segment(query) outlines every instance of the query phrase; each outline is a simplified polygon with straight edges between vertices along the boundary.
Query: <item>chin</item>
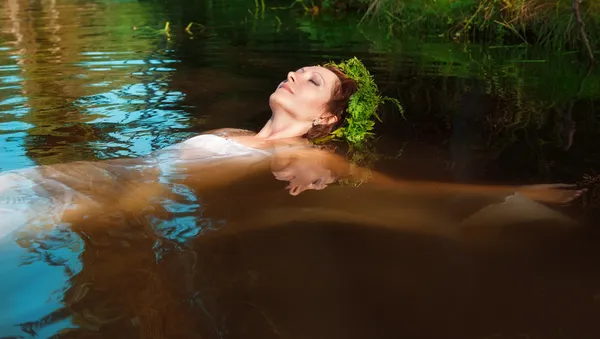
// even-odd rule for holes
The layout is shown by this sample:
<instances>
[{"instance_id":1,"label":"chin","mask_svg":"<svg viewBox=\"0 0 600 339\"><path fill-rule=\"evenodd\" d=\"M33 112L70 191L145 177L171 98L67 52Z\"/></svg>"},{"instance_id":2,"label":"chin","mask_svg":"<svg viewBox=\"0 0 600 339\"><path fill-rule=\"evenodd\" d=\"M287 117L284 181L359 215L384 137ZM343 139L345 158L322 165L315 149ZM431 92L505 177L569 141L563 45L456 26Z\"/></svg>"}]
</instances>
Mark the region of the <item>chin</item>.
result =
<instances>
[{"instance_id":1,"label":"chin","mask_svg":"<svg viewBox=\"0 0 600 339\"><path fill-rule=\"evenodd\" d=\"M269 104L272 110L275 110L275 108L284 108L289 106L287 102L289 102L288 101L284 94L280 91L275 91L270 95L269 100Z\"/></svg>"},{"instance_id":2,"label":"chin","mask_svg":"<svg viewBox=\"0 0 600 339\"><path fill-rule=\"evenodd\" d=\"M269 97L269 103L271 104L276 103L279 95L278 95L277 91L273 91Z\"/></svg>"}]
</instances>

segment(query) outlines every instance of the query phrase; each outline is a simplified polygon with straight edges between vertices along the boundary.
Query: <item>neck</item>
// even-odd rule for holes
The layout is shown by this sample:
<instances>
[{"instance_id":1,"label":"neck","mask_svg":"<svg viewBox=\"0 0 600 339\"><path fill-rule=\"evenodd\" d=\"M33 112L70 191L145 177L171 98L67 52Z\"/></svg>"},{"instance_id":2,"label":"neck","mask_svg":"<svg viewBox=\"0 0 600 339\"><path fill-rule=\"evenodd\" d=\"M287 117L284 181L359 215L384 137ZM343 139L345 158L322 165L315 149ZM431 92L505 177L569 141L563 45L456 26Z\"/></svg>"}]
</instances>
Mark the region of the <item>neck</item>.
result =
<instances>
[{"instance_id":1,"label":"neck","mask_svg":"<svg viewBox=\"0 0 600 339\"><path fill-rule=\"evenodd\" d=\"M310 123L300 123L288 115L286 114L273 114L264 126L255 137L269 140L278 139L297 138L303 135L310 129L311 125Z\"/></svg>"}]
</instances>

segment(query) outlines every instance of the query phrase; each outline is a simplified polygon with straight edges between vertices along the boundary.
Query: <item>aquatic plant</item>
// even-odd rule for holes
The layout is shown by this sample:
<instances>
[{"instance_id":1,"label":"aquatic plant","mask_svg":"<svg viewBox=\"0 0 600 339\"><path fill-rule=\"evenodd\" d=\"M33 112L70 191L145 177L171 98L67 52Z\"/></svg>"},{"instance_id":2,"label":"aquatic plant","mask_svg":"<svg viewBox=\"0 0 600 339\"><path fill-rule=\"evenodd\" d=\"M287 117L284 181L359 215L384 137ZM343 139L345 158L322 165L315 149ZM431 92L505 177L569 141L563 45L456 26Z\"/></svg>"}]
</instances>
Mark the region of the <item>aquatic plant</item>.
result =
<instances>
[{"instance_id":1,"label":"aquatic plant","mask_svg":"<svg viewBox=\"0 0 600 339\"><path fill-rule=\"evenodd\" d=\"M341 127L332 132L333 137L346 139L349 143L360 145L365 139L373 134L371 131L375 124L373 117L381 121L377 114L377 110L381 104L387 101L392 102L399 110L402 114L403 110L398 99L394 98L381 96L378 88L371 74L361 61L358 58L354 57L340 63L330 62L325 65L334 66L340 70L348 77L356 81L358 89L351 97L349 102L347 111L348 115Z\"/></svg>"}]
</instances>

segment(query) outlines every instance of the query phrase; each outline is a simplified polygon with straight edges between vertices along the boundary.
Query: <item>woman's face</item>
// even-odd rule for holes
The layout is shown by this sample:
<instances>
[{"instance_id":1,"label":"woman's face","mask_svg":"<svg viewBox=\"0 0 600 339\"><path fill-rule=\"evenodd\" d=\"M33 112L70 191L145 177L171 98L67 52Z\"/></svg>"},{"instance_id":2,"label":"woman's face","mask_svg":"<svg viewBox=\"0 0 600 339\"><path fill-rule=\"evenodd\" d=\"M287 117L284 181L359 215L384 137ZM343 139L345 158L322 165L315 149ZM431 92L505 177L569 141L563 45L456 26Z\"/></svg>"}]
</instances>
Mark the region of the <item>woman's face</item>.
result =
<instances>
[{"instance_id":1,"label":"woman's face","mask_svg":"<svg viewBox=\"0 0 600 339\"><path fill-rule=\"evenodd\" d=\"M308 152L307 153L299 152L292 154L287 154L275 155L271 163L271 170L276 180L287 181L290 183L284 188L290 192L288 193L295 196L305 191L310 190L321 190L337 180L337 178L333 171L329 169L323 159L316 154Z\"/></svg>"},{"instance_id":2,"label":"woman's face","mask_svg":"<svg viewBox=\"0 0 600 339\"><path fill-rule=\"evenodd\" d=\"M299 122L313 123L316 119L324 118L326 111L326 104L331 100L335 86L340 82L336 74L326 68L317 66L308 66L289 73L287 79L282 82L270 97L270 105L274 114L288 114L293 118ZM319 121L320 124L331 123L331 121Z\"/></svg>"}]
</instances>

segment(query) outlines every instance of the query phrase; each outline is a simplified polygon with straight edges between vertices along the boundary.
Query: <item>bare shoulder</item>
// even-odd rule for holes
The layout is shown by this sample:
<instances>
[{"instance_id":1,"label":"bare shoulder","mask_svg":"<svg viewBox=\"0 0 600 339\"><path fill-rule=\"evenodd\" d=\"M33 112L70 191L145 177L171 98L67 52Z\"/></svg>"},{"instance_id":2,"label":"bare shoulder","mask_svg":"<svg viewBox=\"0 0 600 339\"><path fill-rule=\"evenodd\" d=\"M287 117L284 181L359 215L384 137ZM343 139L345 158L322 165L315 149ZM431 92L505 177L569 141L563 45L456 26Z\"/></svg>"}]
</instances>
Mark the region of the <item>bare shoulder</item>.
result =
<instances>
[{"instance_id":1,"label":"bare shoulder","mask_svg":"<svg viewBox=\"0 0 600 339\"><path fill-rule=\"evenodd\" d=\"M252 136L256 135L256 132L248 130L243 129L229 128L220 128L222 129L217 129L211 130L201 133L202 134L210 134L228 138L231 137L248 136Z\"/></svg>"}]
</instances>

